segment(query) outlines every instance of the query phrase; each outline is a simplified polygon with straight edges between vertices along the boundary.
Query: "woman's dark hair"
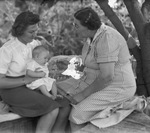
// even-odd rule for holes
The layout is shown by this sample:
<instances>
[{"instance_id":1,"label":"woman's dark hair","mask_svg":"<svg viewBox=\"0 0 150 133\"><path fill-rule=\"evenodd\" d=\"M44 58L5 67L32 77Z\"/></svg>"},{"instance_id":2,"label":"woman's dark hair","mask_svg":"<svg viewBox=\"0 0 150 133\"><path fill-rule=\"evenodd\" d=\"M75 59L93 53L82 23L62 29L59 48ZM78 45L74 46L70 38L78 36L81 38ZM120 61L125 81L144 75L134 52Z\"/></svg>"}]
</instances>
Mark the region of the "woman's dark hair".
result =
<instances>
[{"instance_id":1,"label":"woman's dark hair","mask_svg":"<svg viewBox=\"0 0 150 133\"><path fill-rule=\"evenodd\" d=\"M98 15L91 7L85 7L87 8L83 8L77 11L74 15L75 18L80 21L80 24L86 27L90 30L95 30L99 29L99 28L101 25L100 17Z\"/></svg>"},{"instance_id":2,"label":"woman's dark hair","mask_svg":"<svg viewBox=\"0 0 150 133\"><path fill-rule=\"evenodd\" d=\"M143 13L144 13L144 9L147 9L147 11L150 11L150 1L146 1L142 4L141 11Z\"/></svg>"},{"instance_id":3,"label":"woman's dark hair","mask_svg":"<svg viewBox=\"0 0 150 133\"><path fill-rule=\"evenodd\" d=\"M35 14L31 13L33 12L27 11L25 12L23 12L19 14L16 18L11 30L12 36L17 37L18 37L23 35L25 30L26 30L28 26L36 24L40 21L39 15Z\"/></svg>"}]
</instances>

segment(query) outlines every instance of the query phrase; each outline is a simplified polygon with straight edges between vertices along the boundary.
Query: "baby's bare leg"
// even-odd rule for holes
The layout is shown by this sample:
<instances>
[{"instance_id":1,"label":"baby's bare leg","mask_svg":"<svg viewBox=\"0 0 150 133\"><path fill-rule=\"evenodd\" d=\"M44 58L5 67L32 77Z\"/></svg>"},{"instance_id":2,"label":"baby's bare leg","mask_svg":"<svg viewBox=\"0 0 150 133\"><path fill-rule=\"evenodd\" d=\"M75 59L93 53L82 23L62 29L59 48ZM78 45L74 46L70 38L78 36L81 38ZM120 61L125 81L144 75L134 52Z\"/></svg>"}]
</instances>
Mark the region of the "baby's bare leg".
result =
<instances>
[{"instance_id":1,"label":"baby's bare leg","mask_svg":"<svg viewBox=\"0 0 150 133\"><path fill-rule=\"evenodd\" d=\"M57 95L57 91L56 82L53 82L51 91L52 95L56 97Z\"/></svg>"},{"instance_id":2,"label":"baby's bare leg","mask_svg":"<svg viewBox=\"0 0 150 133\"><path fill-rule=\"evenodd\" d=\"M42 93L43 94L46 96L50 97L51 99L53 97L49 92L46 87L45 85L41 85L39 88L39 89Z\"/></svg>"}]
</instances>

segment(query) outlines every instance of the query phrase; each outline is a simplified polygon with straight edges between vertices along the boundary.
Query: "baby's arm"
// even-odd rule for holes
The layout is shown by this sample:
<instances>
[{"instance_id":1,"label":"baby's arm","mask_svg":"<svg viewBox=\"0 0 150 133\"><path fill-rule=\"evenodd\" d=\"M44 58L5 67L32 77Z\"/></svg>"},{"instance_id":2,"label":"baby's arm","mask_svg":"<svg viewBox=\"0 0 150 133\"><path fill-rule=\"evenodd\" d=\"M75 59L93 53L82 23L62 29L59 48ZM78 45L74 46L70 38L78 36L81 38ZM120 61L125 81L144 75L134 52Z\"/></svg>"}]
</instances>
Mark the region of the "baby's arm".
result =
<instances>
[{"instance_id":1,"label":"baby's arm","mask_svg":"<svg viewBox=\"0 0 150 133\"><path fill-rule=\"evenodd\" d=\"M54 96L50 94L45 85L41 85L38 89L40 90L42 94L51 98L54 100L56 97L54 97Z\"/></svg>"},{"instance_id":2,"label":"baby's arm","mask_svg":"<svg viewBox=\"0 0 150 133\"><path fill-rule=\"evenodd\" d=\"M37 77L38 78L45 77L46 74L44 72L40 71L34 71L27 69L26 74L31 77Z\"/></svg>"},{"instance_id":3,"label":"baby's arm","mask_svg":"<svg viewBox=\"0 0 150 133\"><path fill-rule=\"evenodd\" d=\"M32 59L31 61L27 63L27 66L26 75L32 77L40 78L45 76L46 74L38 69L41 69L38 67L37 69L37 67L33 61Z\"/></svg>"}]
</instances>

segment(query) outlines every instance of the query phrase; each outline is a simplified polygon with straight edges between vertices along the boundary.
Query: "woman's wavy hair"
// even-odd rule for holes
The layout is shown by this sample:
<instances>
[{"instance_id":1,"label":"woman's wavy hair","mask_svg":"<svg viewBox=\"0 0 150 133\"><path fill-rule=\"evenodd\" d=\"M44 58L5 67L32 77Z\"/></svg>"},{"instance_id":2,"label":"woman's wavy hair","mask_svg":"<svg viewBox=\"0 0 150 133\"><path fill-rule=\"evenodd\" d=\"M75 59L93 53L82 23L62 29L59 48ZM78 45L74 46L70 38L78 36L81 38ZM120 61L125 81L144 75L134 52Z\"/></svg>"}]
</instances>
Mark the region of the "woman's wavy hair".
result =
<instances>
[{"instance_id":1,"label":"woman's wavy hair","mask_svg":"<svg viewBox=\"0 0 150 133\"><path fill-rule=\"evenodd\" d=\"M16 18L11 30L11 32L12 36L17 37L22 36L27 28L28 26L36 24L40 21L39 15L33 13L29 11L25 11L27 12L23 12L19 14Z\"/></svg>"},{"instance_id":2,"label":"woman's wavy hair","mask_svg":"<svg viewBox=\"0 0 150 133\"><path fill-rule=\"evenodd\" d=\"M96 12L90 7L86 7L84 8L83 8L77 11L74 15L75 18L80 21L80 24L86 27L90 30L95 30L99 29L100 25L101 27L101 22L100 18Z\"/></svg>"}]
</instances>

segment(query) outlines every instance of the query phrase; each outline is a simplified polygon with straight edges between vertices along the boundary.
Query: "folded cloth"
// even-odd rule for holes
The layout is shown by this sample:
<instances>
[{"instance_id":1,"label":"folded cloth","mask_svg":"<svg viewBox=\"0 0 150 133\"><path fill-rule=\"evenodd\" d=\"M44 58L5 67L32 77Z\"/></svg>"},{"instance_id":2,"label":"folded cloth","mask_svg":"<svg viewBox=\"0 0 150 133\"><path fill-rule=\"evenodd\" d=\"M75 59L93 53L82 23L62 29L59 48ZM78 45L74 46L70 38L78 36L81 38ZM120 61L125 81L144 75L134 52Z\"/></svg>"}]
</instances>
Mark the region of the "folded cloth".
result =
<instances>
[{"instance_id":1,"label":"folded cloth","mask_svg":"<svg viewBox=\"0 0 150 133\"><path fill-rule=\"evenodd\" d=\"M147 105L143 112L147 115L150 116L150 97L148 97L146 98L147 102Z\"/></svg>"},{"instance_id":2,"label":"folded cloth","mask_svg":"<svg viewBox=\"0 0 150 133\"><path fill-rule=\"evenodd\" d=\"M17 114L11 113L10 114L9 106L5 103L2 101L0 101L0 122L3 122L12 120L17 119L22 117Z\"/></svg>"},{"instance_id":3,"label":"folded cloth","mask_svg":"<svg viewBox=\"0 0 150 133\"><path fill-rule=\"evenodd\" d=\"M133 109L129 109L131 110L118 110L114 113L110 115L106 115L107 117L100 119L96 119L91 121L91 123L100 128L104 128L112 126L118 124L120 122L129 115L133 112Z\"/></svg>"},{"instance_id":4,"label":"folded cloth","mask_svg":"<svg viewBox=\"0 0 150 133\"><path fill-rule=\"evenodd\" d=\"M0 114L5 114L9 112L9 106L5 103L2 101L0 101Z\"/></svg>"},{"instance_id":5,"label":"folded cloth","mask_svg":"<svg viewBox=\"0 0 150 133\"><path fill-rule=\"evenodd\" d=\"M13 120L21 118L21 116L17 114L13 113L7 113L5 114L0 114L0 122L10 121Z\"/></svg>"},{"instance_id":6,"label":"folded cloth","mask_svg":"<svg viewBox=\"0 0 150 133\"><path fill-rule=\"evenodd\" d=\"M135 96L133 97L127 101L122 104L122 108L128 110L129 109L133 109L137 111L143 112L147 106L148 104L146 103L148 103L145 97L143 96Z\"/></svg>"},{"instance_id":7,"label":"folded cloth","mask_svg":"<svg viewBox=\"0 0 150 133\"><path fill-rule=\"evenodd\" d=\"M108 107L94 116L96 118L103 118L101 119L95 119L91 121L91 123L100 128L103 128L115 125L122 121L125 118L135 110L138 111L142 112L140 111L142 111L146 108L147 104L147 103L146 99L142 96L135 96L130 99L129 99L118 105L113 107Z\"/></svg>"}]
</instances>

